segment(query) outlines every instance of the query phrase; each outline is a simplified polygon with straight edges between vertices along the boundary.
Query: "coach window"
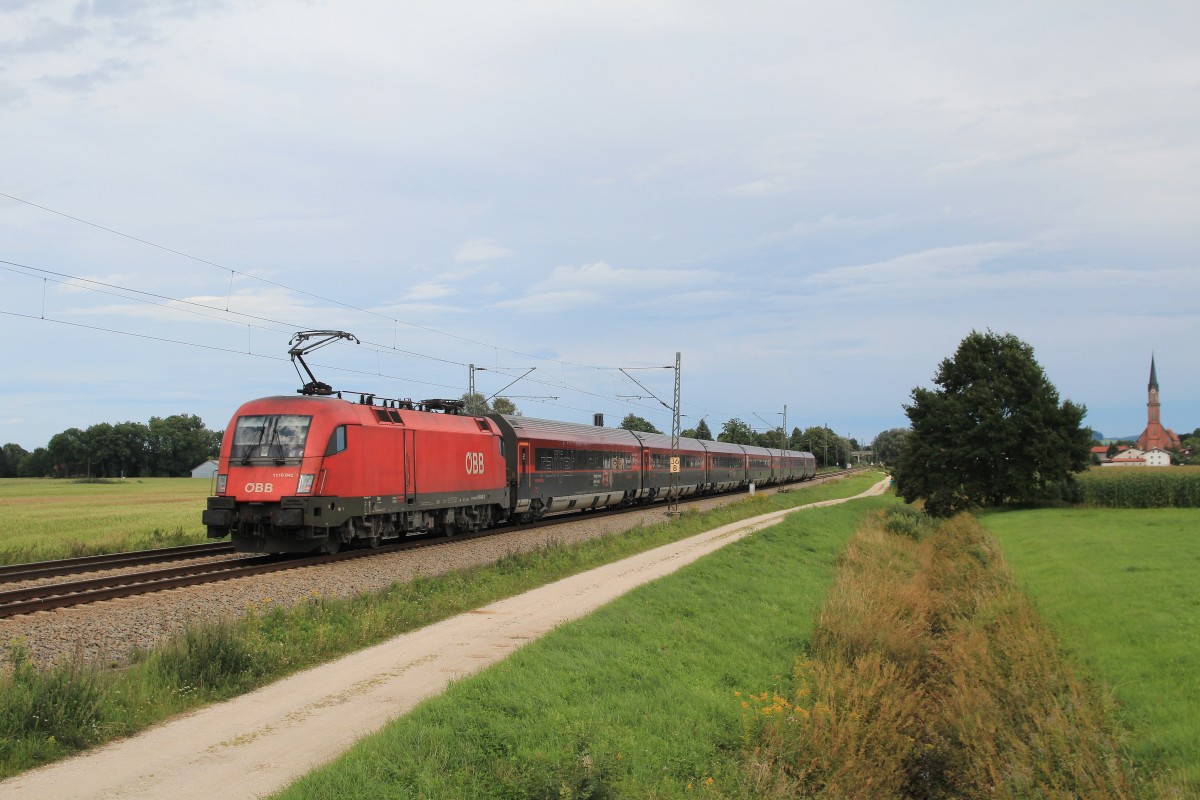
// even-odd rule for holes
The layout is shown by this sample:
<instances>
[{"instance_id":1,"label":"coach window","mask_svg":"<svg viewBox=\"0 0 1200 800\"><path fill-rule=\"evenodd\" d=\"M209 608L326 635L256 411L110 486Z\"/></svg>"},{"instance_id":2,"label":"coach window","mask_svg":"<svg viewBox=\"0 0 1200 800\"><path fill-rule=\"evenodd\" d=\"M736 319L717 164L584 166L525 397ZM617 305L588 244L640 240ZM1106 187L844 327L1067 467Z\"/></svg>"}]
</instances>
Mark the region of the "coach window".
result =
<instances>
[{"instance_id":1,"label":"coach window","mask_svg":"<svg viewBox=\"0 0 1200 800\"><path fill-rule=\"evenodd\" d=\"M336 427L330 437L325 454L327 456L334 455L343 451L346 449L346 425Z\"/></svg>"}]
</instances>

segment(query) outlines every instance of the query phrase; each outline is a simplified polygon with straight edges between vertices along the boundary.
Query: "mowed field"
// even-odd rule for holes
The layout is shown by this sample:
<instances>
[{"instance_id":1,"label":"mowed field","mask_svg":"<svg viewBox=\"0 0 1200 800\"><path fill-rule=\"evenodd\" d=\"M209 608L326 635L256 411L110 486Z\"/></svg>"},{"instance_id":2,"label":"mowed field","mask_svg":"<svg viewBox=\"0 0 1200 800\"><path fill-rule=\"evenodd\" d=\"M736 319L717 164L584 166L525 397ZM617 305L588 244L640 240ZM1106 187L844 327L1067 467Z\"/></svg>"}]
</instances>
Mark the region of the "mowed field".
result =
<instances>
[{"instance_id":1,"label":"mowed field","mask_svg":"<svg viewBox=\"0 0 1200 800\"><path fill-rule=\"evenodd\" d=\"M68 480L40 479L0 479L0 563L15 563L204 542L207 536L200 520L211 485L210 480L186 478L149 478L97 483L78 483Z\"/></svg>"},{"instance_id":2,"label":"mowed field","mask_svg":"<svg viewBox=\"0 0 1200 800\"><path fill-rule=\"evenodd\" d=\"M992 513L983 518L984 525L997 537L1018 581L1035 600L1043 617L1048 620L1072 657L1096 680L1110 687L1134 733L1132 748L1140 763L1163 765L1200 797L1200 509L1056 509Z\"/></svg>"}]
</instances>

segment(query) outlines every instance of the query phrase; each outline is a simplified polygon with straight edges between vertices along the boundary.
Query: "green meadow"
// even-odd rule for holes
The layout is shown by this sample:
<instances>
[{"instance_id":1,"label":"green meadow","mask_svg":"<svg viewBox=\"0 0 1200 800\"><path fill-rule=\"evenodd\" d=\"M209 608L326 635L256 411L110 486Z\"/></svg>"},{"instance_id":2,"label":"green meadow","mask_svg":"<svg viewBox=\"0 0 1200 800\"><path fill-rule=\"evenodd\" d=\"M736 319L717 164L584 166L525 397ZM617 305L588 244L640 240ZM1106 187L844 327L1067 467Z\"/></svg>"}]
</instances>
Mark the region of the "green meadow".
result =
<instances>
[{"instance_id":1,"label":"green meadow","mask_svg":"<svg viewBox=\"0 0 1200 800\"><path fill-rule=\"evenodd\" d=\"M186 478L147 478L86 483L51 479L0 479L0 563L9 564L204 542L208 540L200 519L211 485L209 480Z\"/></svg>"},{"instance_id":2,"label":"green meadow","mask_svg":"<svg viewBox=\"0 0 1200 800\"><path fill-rule=\"evenodd\" d=\"M1033 510L987 514L982 522L996 536L1013 571L1076 661L1096 680L1110 687L1134 736L1130 744L1139 763L1168 772L1200 797L1200 509L1073 509Z\"/></svg>"}]
</instances>

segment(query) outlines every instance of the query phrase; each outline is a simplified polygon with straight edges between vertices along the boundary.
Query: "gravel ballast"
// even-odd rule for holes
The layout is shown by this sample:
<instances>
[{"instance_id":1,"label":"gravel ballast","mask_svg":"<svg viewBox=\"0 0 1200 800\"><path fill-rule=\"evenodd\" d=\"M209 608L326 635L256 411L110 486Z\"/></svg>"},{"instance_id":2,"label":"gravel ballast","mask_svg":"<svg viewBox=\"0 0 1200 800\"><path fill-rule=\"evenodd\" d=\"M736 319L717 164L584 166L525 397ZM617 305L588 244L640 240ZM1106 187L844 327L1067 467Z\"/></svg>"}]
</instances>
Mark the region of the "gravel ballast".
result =
<instances>
[{"instance_id":1,"label":"gravel ballast","mask_svg":"<svg viewBox=\"0 0 1200 800\"><path fill-rule=\"evenodd\" d=\"M132 649L145 649L179 634L194 622L237 617L252 609L261 611L273 605L289 607L317 596L343 598L383 589L395 583L406 583L419 575L430 576L495 562L508 554L529 552L556 544L570 544L664 521L666 507L660 504L641 511L610 515L574 514L555 527L501 533L485 537L323 565L158 592L145 595L0 619L0 657L6 662L12 644L21 643L34 663L47 665L69 656L111 665L122 665ZM693 501L686 508L703 510L743 499L744 493Z\"/></svg>"}]
</instances>

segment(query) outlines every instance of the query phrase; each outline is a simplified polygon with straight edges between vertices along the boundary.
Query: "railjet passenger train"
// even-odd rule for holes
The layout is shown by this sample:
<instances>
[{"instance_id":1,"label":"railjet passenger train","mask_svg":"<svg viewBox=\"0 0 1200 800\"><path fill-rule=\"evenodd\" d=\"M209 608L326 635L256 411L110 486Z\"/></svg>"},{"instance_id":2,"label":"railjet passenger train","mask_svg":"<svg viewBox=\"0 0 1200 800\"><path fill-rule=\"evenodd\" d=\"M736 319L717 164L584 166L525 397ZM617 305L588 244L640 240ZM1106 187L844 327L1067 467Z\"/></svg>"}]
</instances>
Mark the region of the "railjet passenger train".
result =
<instances>
[{"instance_id":1,"label":"railjet passenger train","mask_svg":"<svg viewBox=\"0 0 1200 800\"><path fill-rule=\"evenodd\" d=\"M296 396L269 397L243 403L228 425L222 444L215 492L202 516L210 538L230 536L238 550L256 552L335 552L343 547L376 546L382 539L427 533L448 534L478 530L511 520L530 521L554 512L646 503L659 499L732 491L745 487L812 479L816 460L810 453L683 438L673 452L670 436L496 414L480 416L464 414L462 401L429 400L418 403L359 395L357 402L336 396L331 388L312 379ZM354 338L340 332L318 331L297 334L291 354L303 364L302 354L333 339L306 348L297 346L311 336ZM672 457L679 459L672 480Z\"/></svg>"}]
</instances>

